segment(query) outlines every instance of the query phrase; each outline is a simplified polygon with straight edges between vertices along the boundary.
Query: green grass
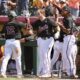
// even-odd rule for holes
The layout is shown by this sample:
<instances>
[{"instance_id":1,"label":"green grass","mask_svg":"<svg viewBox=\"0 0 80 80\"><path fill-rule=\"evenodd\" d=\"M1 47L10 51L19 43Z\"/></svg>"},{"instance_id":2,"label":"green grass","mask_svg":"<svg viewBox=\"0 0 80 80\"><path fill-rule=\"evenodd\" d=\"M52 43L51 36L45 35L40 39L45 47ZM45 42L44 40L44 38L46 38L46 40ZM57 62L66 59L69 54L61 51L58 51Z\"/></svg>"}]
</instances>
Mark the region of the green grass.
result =
<instances>
[{"instance_id":1,"label":"green grass","mask_svg":"<svg viewBox=\"0 0 80 80\"><path fill-rule=\"evenodd\" d=\"M23 79L11 78L0 78L0 80L23 80Z\"/></svg>"},{"instance_id":2,"label":"green grass","mask_svg":"<svg viewBox=\"0 0 80 80\"><path fill-rule=\"evenodd\" d=\"M8 77L10 78L0 78L0 80L40 80L37 78L23 78L17 79L19 78Z\"/></svg>"}]
</instances>

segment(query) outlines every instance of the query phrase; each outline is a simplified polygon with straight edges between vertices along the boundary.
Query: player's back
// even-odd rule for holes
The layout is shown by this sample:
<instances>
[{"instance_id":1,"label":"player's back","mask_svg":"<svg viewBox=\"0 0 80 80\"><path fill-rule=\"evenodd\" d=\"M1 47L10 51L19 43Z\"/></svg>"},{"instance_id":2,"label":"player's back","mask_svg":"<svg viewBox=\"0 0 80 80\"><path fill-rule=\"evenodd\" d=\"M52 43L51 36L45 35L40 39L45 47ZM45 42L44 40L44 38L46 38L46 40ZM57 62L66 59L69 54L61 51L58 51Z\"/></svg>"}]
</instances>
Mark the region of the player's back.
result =
<instances>
[{"instance_id":1,"label":"player's back","mask_svg":"<svg viewBox=\"0 0 80 80\"><path fill-rule=\"evenodd\" d=\"M19 23L18 23L14 21L10 22L8 22L8 23L4 25L4 28L5 38L8 39L16 38L17 34L18 35L20 28L20 27Z\"/></svg>"}]
</instances>

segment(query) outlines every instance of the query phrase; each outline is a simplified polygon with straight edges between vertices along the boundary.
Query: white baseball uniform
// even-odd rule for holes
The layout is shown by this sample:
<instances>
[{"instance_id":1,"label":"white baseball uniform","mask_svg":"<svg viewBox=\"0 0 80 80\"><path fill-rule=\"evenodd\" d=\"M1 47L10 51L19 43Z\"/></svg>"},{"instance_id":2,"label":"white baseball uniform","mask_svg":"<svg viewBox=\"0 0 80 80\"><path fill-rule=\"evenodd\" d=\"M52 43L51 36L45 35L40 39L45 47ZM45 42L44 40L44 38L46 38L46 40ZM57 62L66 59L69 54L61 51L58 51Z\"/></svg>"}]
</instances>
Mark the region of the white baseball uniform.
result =
<instances>
[{"instance_id":1,"label":"white baseball uniform","mask_svg":"<svg viewBox=\"0 0 80 80\"><path fill-rule=\"evenodd\" d=\"M1 69L1 73L4 74L6 73L7 66L8 62L11 57L11 56L15 59L16 63L17 73L18 75L22 75L21 64L21 52L20 41L19 40L11 39L7 39L5 45L4 54L3 58L3 62L1 63L3 63Z\"/></svg>"},{"instance_id":2,"label":"white baseball uniform","mask_svg":"<svg viewBox=\"0 0 80 80\"><path fill-rule=\"evenodd\" d=\"M75 63L77 52L77 45L75 44L76 40L75 36L73 35L68 35L64 37L63 49L63 53L62 56L64 57L62 57L64 61L63 60L63 65L66 69L66 71L68 76L75 75L76 73L76 61Z\"/></svg>"},{"instance_id":3,"label":"white baseball uniform","mask_svg":"<svg viewBox=\"0 0 80 80\"><path fill-rule=\"evenodd\" d=\"M63 42L61 42L57 40L57 41L54 42L54 51L53 56L51 62L51 69L53 69L54 64L57 62L60 55L61 54L62 55L63 46Z\"/></svg>"},{"instance_id":4,"label":"white baseball uniform","mask_svg":"<svg viewBox=\"0 0 80 80\"><path fill-rule=\"evenodd\" d=\"M52 48L54 43L54 41L53 37L47 38L48 39L44 39L40 37L37 39L38 48L37 51L37 57L38 55L37 59L38 63L37 61L37 75L50 74L51 72L51 61L50 57Z\"/></svg>"},{"instance_id":5,"label":"white baseball uniform","mask_svg":"<svg viewBox=\"0 0 80 80\"><path fill-rule=\"evenodd\" d=\"M10 21L12 22L7 22L9 23L5 24L3 28L3 32L5 35L6 42L5 43L4 54L1 68L1 74L4 75L6 74L6 71L8 62L12 55L12 58L13 56L16 62L16 64L17 74L21 76L22 75L21 64L21 53L20 40L18 39L21 39L21 35L19 35L20 31L22 27L25 27L24 23L19 22L21 23L14 21ZM12 14L11 15L12 17Z\"/></svg>"}]
</instances>

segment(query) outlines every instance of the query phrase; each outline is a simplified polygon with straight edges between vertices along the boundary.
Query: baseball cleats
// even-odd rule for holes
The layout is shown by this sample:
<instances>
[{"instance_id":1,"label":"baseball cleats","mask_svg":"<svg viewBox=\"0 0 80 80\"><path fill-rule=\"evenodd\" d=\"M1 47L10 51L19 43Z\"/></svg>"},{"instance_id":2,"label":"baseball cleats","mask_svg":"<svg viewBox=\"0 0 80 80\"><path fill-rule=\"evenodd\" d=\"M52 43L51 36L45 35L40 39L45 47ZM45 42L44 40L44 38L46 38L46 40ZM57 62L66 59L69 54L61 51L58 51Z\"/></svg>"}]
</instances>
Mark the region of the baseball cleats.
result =
<instances>
[{"instance_id":1,"label":"baseball cleats","mask_svg":"<svg viewBox=\"0 0 80 80\"><path fill-rule=\"evenodd\" d=\"M23 78L23 76L21 75L17 75L17 78Z\"/></svg>"},{"instance_id":2,"label":"baseball cleats","mask_svg":"<svg viewBox=\"0 0 80 80\"><path fill-rule=\"evenodd\" d=\"M50 78L51 76L51 74L44 74L37 77L41 78Z\"/></svg>"},{"instance_id":3,"label":"baseball cleats","mask_svg":"<svg viewBox=\"0 0 80 80\"><path fill-rule=\"evenodd\" d=\"M6 78L8 77L4 74L2 73L1 73L1 77Z\"/></svg>"},{"instance_id":4,"label":"baseball cleats","mask_svg":"<svg viewBox=\"0 0 80 80\"><path fill-rule=\"evenodd\" d=\"M78 75L71 75L70 78L73 79L77 79L78 77Z\"/></svg>"},{"instance_id":5,"label":"baseball cleats","mask_svg":"<svg viewBox=\"0 0 80 80\"><path fill-rule=\"evenodd\" d=\"M69 76L67 75L62 77L64 80L64 78L69 79L78 79L78 75L73 75Z\"/></svg>"}]
</instances>

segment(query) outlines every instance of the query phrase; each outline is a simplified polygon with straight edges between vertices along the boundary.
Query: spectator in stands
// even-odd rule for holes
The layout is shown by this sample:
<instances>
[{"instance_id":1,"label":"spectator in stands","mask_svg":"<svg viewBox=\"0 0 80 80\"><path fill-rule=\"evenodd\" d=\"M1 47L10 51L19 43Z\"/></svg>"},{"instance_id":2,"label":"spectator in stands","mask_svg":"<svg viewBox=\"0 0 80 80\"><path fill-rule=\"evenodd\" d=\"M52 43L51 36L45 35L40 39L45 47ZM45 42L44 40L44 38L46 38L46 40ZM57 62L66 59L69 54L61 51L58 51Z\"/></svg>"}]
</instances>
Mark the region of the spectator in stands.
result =
<instances>
[{"instance_id":1,"label":"spectator in stands","mask_svg":"<svg viewBox=\"0 0 80 80\"><path fill-rule=\"evenodd\" d=\"M0 12L1 10L0 14L3 15L8 15L8 12L11 11L15 12L16 4L16 0L2 0L1 3Z\"/></svg>"},{"instance_id":2,"label":"spectator in stands","mask_svg":"<svg viewBox=\"0 0 80 80\"><path fill-rule=\"evenodd\" d=\"M0 6L1 4L1 0L0 1Z\"/></svg>"},{"instance_id":3,"label":"spectator in stands","mask_svg":"<svg viewBox=\"0 0 80 80\"><path fill-rule=\"evenodd\" d=\"M44 1L44 5L46 17L51 16L55 17L57 14L56 9L49 0L42 0Z\"/></svg>"},{"instance_id":4,"label":"spectator in stands","mask_svg":"<svg viewBox=\"0 0 80 80\"><path fill-rule=\"evenodd\" d=\"M14 10L16 8L17 2L16 4L17 0L10 0L8 1L7 2L7 3L9 10Z\"/></svg>"},{"instance_id":5,"label":"spectator in stands","mask_svg":"<svg viewBox=\"0 0 80 80\"><path fill-rule=\"evenodd\" d=\"M8 10L7 3L8 0L1 0L0 3L1 1L0 11L0 15L7 15L8 14Z\"/></svg>"},{"instance_id":6,"label":"spectator in stands","mask_svg":"<svg viewBox=\"0 0 80 80\"><path fill-rule=\"evenodd\" d=\"M42 8L44 5L43 4L43 0L33 0L33 6L38 8Z\"/></svg>"},{"instance_id":7,"label":"spectator in stands","mask_svg":"<svg viewBox=\"0 0 80 80\"><path fill-rule=\"evenodd\" d=\"M18 0L9 0L8 2L7 0L8 10L8 14L11 13L17 16L16 11L16 1Z\"/></svg>"},{"instance_id":8,"label":"spectator in stands","mask_svg":"<svg viewBox=\"0 0 80 80\"><path fill-rule=\"evenodd\" d=\"M80 2L79 4L79 18L80 16Z\"/></svg>"},{"instance_id":9,"label":"spectator in stands","mask_svg":"<svg viewBox=\"0 0 80 80\"><path fill-rule=\"evenodd\" d=\"M19 15L20 14L24 16L29 17L30 16L29 9L29 0L23 0L25 1L21 0L18 0L17 4L18 2L18 11L19 9L18 13L20 11Z\"/></svg>"},{"instance_id":10,"label":"spectator in stands","mask_svg":"<svg viewBox=\"0 0 80 80\"><path fill-rule=\"evenodd\" d=\"M71 14L75 17L79 17L79 6L80 0L68 0L68 5L70 8Z\"/></svg>"},{"instance_id":11,"label":"spectator in stands","mask_svg":"<svg viewBox=\"0 0 80 80\"><path fill-rule=\"evenodd\" d=\"M58 22L58 17L62 16L60 14L62 9L66 7L67 5L66 0L50 0L50 4L51 2L52 4L56 9L57 7L56 16L57 14L57 19L56 19Z\"/></svg>"},{"instance_id":12,"label":"spectator in stands","mask_svg":"<svg viewBox=\"0 0 80 80\"><path fill-rule=\"evenodd\" d=\"M65 0L59 0L59 4L60 8L65 8L63 7L67 6L67 1Z\"/></svg>"},{"instance_id":13,"label":"spectator in stands","mask_svg":"<svg viewBox=\"0 0 80 80\"><path fill-rule=\"evenodd\" d=\"M44 7L44 3L43 0L33 0L33 4L32 5L34 10L33 13L34 15L38 15L36 14L38 9L40 9Z\"/></svg>"},{"instance_id":14,"label":"spectator in stands","mask_svg":"<svg viewBox=\"0 0 80 80\"><path fill-rule=\"evenodd\" d=\"M53 6L54 6L58 9L60 18L62 15L61 14L62 10L66 8L67 6L68 8L68 1L66 0L60 0L57 2L56 2L53 0L52 2ZM71 10L70 13L71 15ZM57 5L57 3L58 3L58 4ZM69 7L69 9L70 9L70 8Z\"/></svg>"}]
</instances>

